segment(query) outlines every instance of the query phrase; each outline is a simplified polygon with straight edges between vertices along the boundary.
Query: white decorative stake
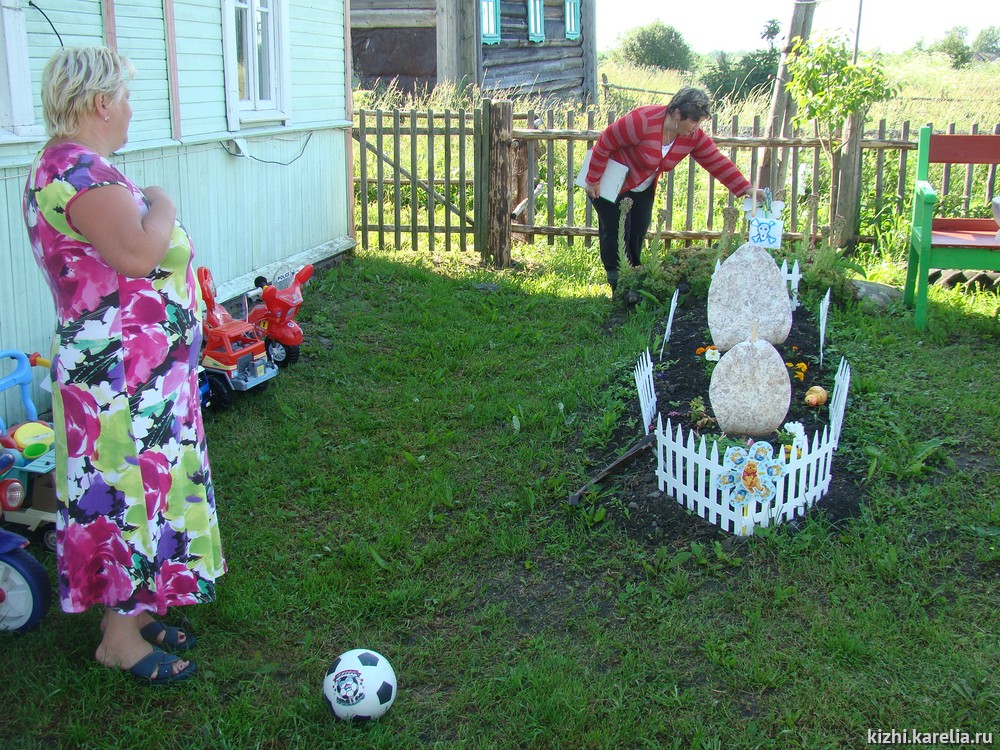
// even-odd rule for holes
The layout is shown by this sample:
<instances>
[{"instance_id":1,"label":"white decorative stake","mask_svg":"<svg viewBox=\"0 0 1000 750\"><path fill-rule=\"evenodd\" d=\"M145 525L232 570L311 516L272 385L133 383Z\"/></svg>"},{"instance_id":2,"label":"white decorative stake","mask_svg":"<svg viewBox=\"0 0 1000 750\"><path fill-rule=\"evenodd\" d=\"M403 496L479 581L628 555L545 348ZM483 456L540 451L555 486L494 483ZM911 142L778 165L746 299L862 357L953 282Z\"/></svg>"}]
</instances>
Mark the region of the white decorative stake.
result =
<instances>
[{"instance_id":1,"label":"white decorative stake","mask_svg":"<svg viewBox=\"0 0 1000 750\"><path fill-rule=\"evenodd\" d=\"M672 324L678 301L679 289L675 289L672 299L669 314L659 355L659 360L662 361L665 344L669 341L670 333L671 335Z\"/></svg>"},{"instance_id":2,"label":"white decorative stake","mask_svg":"<svg viewBox=\"0 0 1000 750\"><path fill-rule=\"evenodd\" d=\"M759 207L755 199L751 197L744 198L743 209L749 221L749 244L771 249L780 249L783 229L783 222L780 218L784 203L780 201L772 201L769 188L764 188L765 200L763 207Z\"/></svg>"},{"instance_id":3,"label":"white decorative stake","mask_svg":"<svg viewBox=\"0 0 1000 750\"><path fill-rule=\"evenodd\" d=\"M820 365L822 368L824 360L825 334L828 319L828 315L831 297L831 289L828 290L820 306L819 325L819 333Z\"/></svg>"}]
</instances>

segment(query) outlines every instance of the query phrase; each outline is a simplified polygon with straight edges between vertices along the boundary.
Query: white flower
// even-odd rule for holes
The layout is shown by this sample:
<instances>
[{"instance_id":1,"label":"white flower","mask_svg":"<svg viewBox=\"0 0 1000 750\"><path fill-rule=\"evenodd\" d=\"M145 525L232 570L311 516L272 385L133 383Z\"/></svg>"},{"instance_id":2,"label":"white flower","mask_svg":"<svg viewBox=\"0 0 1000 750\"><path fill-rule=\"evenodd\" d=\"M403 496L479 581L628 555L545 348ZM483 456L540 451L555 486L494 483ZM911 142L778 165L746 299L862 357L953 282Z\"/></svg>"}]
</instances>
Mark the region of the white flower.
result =
<instances>
[{"instance_id":1,"label":"white flower","mask_svg":"<svg viewBox=\"0 0 1000 750\"><path fill-rule=\"evenodd\" d=\"M720 360L721 354L718 349L712 348L708 348L705 352L705 356L706 360L716 362Z\"/></svg>"},{"instance_id":2,"label":"white flower","mask_svg":"<svg viewBox=\"0 0 1000 750\"><path fill-rule=\"evenodd\" d=\"M793 445L806 445L807 441L803 425L799 422L788 422L783 425L783 430L791 435L793 439Z\"/></svg>"}]
</instances>

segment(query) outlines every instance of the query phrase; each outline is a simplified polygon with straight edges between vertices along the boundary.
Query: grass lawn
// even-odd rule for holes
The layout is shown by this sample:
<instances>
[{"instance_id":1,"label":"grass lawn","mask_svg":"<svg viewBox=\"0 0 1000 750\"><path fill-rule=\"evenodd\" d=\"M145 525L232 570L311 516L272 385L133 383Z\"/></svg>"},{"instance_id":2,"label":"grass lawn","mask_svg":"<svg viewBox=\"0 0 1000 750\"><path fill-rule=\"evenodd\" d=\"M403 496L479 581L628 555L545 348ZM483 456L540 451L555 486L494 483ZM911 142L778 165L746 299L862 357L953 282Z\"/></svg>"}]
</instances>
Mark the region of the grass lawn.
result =
<instances>
[{"instance_id":1,"label":"grass lawn","mask_svg":"<svg viewBox=\"0 0 1000 750\"><path fill-rule=\"evenodd\" d=\"M305 289L303 359L270 384L206 420L228 565L214 604L186 609L198 635L199 679L167 690L144 689L93 662L99 615L50 613L37 633L0 636L6 674L0 706L0 746L7 748L804 748L861 748L872 730L1000 732L1000 422L997 296L932 289L929 330L918 333L901 305L872 314L853 305L831 311L827 357L847 356L854 372L839 460L869 476L862 515L836 528L818 518L700 553L679 564L650 565L657 552L600 519L592 504L614 504L613 492L582 506L565 505L635 409L631 369L662 324L663 311L645 304L616 326L594 248L559 244L521 249L518 271L480 270L471 257L444 258L365 251L316 277ZM388 656L399 678L399 698L385 718L362 728L336 722L321 699L325 668L339 652L362 645ZM879 279L900 285L902 268L869 260Z\"/></svg>"}]
</instances>

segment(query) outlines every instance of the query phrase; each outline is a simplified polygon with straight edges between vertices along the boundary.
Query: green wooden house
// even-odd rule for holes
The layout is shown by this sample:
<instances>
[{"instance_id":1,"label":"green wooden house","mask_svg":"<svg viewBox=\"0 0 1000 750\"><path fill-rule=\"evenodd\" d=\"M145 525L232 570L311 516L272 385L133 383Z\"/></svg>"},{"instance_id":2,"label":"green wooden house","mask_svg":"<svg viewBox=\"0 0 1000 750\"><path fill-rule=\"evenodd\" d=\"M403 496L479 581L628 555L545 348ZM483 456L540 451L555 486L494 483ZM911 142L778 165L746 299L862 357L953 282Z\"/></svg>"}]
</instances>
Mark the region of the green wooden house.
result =
<instances>
[{"instance_id":1,"label":"green wooden house","mask_svg":"<svg viewBox=\"0 0 1000 750\"><path fill-rule=\"evenodd\" d=\"M0 15L3 63L0 67L0 202L4 220L0 227L0 349L48 352L55 319L51 295L31 255L20 209L26 173L45 136L40 103L40 76L48 57L60 46L108 45L129 57L138 71L130 90L134 113L127 145L112 158L137 185L161 184L178 205L178 216L194 239L197 264L210 267L224 300L252 289L254 276L335 256L353 246L347 0L31 0L3 0ZM0 394L0 412L9 423L19 414L17 393Z\"/></svg>"},{"instance_id":2,"label":"green wooden house","mask_svg":"<svg viewBox=\"0 0 1000 750\"><path fill-rule=\"evenodd\" d=\"M487 91L503 91L521 95L551 97L579 101L596 101L597 81L595 21L595 0L351 0L352 53L358 82L368 86L378 79L386 82L394 79L402 89L428 88L445 81L475 83Z\"/></svg>"}]
</instances>

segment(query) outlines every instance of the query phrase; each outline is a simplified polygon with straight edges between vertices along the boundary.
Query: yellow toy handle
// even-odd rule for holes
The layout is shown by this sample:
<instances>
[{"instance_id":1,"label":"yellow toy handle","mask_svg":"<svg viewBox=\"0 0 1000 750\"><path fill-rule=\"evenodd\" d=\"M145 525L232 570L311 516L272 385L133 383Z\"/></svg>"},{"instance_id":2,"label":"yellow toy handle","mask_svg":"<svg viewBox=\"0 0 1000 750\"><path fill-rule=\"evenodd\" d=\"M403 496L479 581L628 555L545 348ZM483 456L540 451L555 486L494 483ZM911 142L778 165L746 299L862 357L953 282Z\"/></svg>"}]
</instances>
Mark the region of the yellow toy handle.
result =
<instances>
[{"instance_id":1,"label":"yellow toy handle","mask_svg":"<svg viewBox=\"0 0 1000 750\"><path fill-rule=\"evenodd\" d=\"M27 356L30 366L39 366L49 368L52 364L50 360L41 356L39 352L36 352Z\"/></svg>"}]
</instances>

